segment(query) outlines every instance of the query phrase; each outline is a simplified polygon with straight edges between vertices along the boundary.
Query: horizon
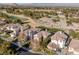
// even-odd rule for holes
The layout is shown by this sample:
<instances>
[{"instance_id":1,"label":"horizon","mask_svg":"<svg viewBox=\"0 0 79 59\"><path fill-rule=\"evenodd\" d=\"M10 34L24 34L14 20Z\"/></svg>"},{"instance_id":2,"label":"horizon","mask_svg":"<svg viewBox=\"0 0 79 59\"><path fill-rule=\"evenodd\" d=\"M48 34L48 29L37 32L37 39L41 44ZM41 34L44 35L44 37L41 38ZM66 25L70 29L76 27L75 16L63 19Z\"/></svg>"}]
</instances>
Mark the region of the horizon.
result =
<instances>
[{"instance_id":1,"label":"horizon","mask_svg":"<svg viewBox=\"0 0 79 59\"><path fill-rule=\"evenodd\" d=\"M0 6L8 6L6 5L11 6L19 6L28 7L26 6L35 7L79 7L79 3L0 3Z\"/></svg>"}]
</instances>

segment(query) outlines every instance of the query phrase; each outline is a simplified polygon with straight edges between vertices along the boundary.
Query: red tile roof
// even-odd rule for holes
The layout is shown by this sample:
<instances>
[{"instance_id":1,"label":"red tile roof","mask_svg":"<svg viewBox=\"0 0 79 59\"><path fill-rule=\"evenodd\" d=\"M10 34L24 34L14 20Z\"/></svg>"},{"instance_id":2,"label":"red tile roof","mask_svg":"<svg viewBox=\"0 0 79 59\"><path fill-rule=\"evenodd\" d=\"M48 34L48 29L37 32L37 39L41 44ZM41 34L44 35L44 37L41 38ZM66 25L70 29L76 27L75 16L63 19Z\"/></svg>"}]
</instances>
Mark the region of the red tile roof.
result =
<instances>
[{"instance_id":1,"label":"red tile roof","mask_svg":"<svg viewBox=\"0 0 79 59\"><path fill-rule=\"evenodd\" d=\"M72 39L69 45L69 47L73 48L74 50L79 51L79 40L75 39Z\"/></svg>"},{"instance_id":2,"label":"red tile roof","mask_svg":"<svg viewBox=\"0 0 79 59\"><path fill-rule=\"evenodd\" d=\"M53 50L58 48L58 45L55 44L50 42L47 46L49 48L47 49Z\"/></svg>"},{"instance_id":3,"label":"red tile roof","mask_svg":"<svg viewBox=\"0 0 79 59\"><path fill-rule=\"evenodd\" d=\"M64 32L60 31L56 32L51 38L53 40L62 40L67 38L67 36Z\"/></svg>"}]
</instances>

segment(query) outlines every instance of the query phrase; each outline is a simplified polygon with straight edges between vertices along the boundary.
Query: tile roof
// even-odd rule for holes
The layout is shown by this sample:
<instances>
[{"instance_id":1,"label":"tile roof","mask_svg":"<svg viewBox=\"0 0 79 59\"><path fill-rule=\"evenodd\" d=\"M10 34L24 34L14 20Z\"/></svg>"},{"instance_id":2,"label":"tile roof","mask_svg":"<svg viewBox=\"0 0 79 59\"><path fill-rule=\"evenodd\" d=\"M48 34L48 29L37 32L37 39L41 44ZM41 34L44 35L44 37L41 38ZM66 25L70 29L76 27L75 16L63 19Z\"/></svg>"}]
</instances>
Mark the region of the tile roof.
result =
<instances>
[{"instance_id":1,"label":"tile roof","mask_svg":"<svg viewBox=\"0 0 79 59\"><path fill-rule=\"evenodd\" d=\"M50 42L47 46L49 48L47 49L53 50L58 48L58 45L55 44Z\"/></svg>"},{"instance_id":2,"label":"tile roof","mask_svg":"<svg viewBox=\"0 0 79 59\"><path fill-rule=\"evenodd\" d=\"M51 34L49 32L45 31L41 31L36 34L34 35L37 35L39 38L44 37L42 38L46 38Z\"/></svg>"},{"instance_id":3,"label":"tile roof","mask_svg":"<svg viewBox=\"0 0 79 59\"><path fill-rule=\"evenodd\" d=\"M0 24L2 25L6 23L4 20L0 20Z\"/></svg>"},{"instance_id":4,"label":"tile roof","mask_svg":"<svg viewBox=\"0 0 79 59\"><path fill-rule=\"evenodd\" d=\"M70 47L79 52L79 40L75 39L72 39L69 45L69 47Z\"/></svg>"},{"instance_id":5,"label":"tile roof","mask_svg":"<svg viewBox=\"0 0 79 59\"><path fill-rule=\"evenodd\" d=\"M59 31L55 33L51 38L53 40L60 40L67 39L68 36L63 32L61 31Z\"/></svg>"},{"instance_id":6,"label":"tile roof","mask_svg":"<svg viewBox=\"0 0 79 59\"><path fill-rule=\"evenodd\" d=\"M10 24L6 25L6 27L16 29L20 29L21 27L21 25L17 23L18 24Z\"/></svg>"}]
</instances>

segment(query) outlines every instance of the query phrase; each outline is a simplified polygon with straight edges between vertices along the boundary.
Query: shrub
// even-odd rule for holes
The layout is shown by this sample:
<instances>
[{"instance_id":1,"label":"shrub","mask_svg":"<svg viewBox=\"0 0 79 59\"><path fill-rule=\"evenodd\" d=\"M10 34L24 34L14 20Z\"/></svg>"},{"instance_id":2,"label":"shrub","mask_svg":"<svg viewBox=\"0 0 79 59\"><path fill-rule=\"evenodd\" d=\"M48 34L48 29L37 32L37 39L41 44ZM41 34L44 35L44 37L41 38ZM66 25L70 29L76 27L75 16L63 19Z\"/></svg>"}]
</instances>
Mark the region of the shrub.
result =
<instances>
[{"instance_id":1,"label":"shrub","mask_svg":"<svg viewBox=\"0 0 79 59\"><path fill-rule=\"evenodd\" d=\"M46 30L46 28L49 32L53 32L54 33L58 31L62 31L64 30L53 28L48 28L43 26L40 26L36 28L40 28L42 30Z\"/></svg>"},{"instance_id":2,"label":"shrub","mask_svg":"<svg viewBox=\"0 0 79 59\"><path fill-rule=\"evenodd\" d=\"M78 38L79 40L79 32L76 32L72 30L71 29L70 34L73 38Z\"/></svg>"}]
</instances>

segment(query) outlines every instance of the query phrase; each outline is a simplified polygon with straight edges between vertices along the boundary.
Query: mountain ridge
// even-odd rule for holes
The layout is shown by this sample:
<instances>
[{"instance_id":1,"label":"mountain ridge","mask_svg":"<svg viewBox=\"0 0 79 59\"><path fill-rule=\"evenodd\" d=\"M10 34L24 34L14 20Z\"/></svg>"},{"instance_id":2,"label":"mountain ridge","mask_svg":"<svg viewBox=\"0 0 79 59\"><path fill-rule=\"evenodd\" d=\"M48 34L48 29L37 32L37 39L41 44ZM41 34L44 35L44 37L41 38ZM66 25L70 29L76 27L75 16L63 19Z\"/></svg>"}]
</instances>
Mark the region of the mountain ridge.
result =
<instances>
[{"instance_id":1,"label":"mountain ridge","mask_svg":"<svg viewBox=\"0 0 79 59\"><path fill-rule=\"evenodd\" d=\"M78 7L79 9L79 3L0 3L0 9L1 7L5 8L9 8L14 7L18 8L25 7L23 8L30 7Z\"/></svg>"}]
</instances>

